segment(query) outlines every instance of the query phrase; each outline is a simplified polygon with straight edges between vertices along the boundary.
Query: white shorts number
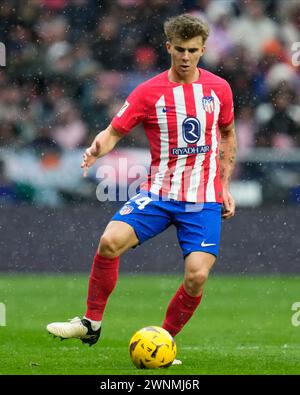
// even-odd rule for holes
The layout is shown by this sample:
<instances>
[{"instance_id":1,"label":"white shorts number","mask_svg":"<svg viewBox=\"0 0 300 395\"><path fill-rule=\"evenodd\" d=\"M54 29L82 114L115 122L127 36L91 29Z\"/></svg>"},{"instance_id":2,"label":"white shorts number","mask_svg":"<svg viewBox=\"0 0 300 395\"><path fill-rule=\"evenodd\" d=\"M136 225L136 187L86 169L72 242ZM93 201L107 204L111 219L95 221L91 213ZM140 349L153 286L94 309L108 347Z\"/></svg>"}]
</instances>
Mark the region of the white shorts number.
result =
<instances>
[{"instance_id":1,"label":"white shorts number","mask_svg":"<svg viewBox=\"0 0 300 395\"><path fill-rule=\"evenodd\" d=\"M136 199L135 201L136 205L137 203L138 209L143 210L147 204L151 202L153 200L149 197L141 197L143 198Z\"/></svg>"}]
</instances>

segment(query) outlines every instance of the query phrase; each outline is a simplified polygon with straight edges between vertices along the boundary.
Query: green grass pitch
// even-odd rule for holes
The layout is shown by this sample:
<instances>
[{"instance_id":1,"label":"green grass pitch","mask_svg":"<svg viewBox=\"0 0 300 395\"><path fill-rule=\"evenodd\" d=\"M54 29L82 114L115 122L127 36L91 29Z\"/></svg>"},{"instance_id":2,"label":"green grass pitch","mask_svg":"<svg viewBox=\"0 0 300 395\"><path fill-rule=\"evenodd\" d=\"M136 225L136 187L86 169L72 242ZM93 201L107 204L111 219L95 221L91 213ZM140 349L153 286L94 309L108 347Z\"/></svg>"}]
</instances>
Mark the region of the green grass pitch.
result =
<instances>
[{"instance_id":1,"label":"green grass pitch","mask_svg":"<svg viewBox=\"0 0 300 395\"><path fill-rule=\"evenodd\" d=\"M201 305L188 324L176 339L178 351L177 357L183 361L183 365L157 370L138 370L132 365L128 352L128 342L135 331L147 325L161 325L168 302L181 282L181 277L164 275L121 275L116 289L108 303L104 318L102 335L98 343L92 348L75 339L63 341L50 337L45 328L48 322L68 319L84 313L88 275L71 274L73 275L2 275L0 281L0 301L6 305L6 326L0 326L0 374L94 374L98 375L171 374L193 375L211 374L300 374L300 326L293 326L291 320L294 313L291 308L293 303L300 302L299 277L251 277L219 276L213 275L209 278Z\"/></svg>"}]
</instances>

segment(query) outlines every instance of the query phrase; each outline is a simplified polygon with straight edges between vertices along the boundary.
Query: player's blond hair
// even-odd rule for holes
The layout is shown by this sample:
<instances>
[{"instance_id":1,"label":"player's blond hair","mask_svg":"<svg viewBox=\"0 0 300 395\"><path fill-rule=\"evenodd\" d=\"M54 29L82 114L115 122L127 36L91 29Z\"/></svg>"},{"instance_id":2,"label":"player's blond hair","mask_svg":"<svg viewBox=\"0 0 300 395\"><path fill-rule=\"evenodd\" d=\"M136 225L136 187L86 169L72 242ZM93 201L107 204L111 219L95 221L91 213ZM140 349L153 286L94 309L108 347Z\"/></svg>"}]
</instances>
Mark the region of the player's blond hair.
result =
<instances>
[{"instance_id":1,"label":"player's blond hair","mask_svg":"<svg viewBox=\"0 0 300 395\"><path fill-rule=\"evenodd\" d=\"M174 38L178 38L184 40L188 40L201 35L204 45L209 35L209 28L206 22L197 17L193 16L189 14L182 14L177 16L172 17L166 20L164 24L164 31L167 38L170 43Z\"/></svg>"}]
</instances>

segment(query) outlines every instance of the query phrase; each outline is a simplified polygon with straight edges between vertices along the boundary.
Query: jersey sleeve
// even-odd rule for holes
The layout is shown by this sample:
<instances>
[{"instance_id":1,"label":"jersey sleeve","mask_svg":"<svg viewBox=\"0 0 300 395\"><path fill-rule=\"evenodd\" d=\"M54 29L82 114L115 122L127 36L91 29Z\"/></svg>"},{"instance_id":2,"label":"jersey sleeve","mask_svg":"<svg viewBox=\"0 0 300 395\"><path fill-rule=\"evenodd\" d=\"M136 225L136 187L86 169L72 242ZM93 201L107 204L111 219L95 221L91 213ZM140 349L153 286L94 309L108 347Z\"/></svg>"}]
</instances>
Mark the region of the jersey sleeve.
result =
<instances>
[{"instance_id":1,"label":"jersey sleeve","mask_svg":"<svg viewBox=\"0 0 300 395\"><path fill-rule=\"evenodd\" d=\"M111 124L115 130L123 134L128 134L131 130L133 128L140 123L145 119L145 109L143 97L141 88L137 87L128 97L123 105L119 111L112 120Z\"/></svg>"},{"instance_id":2,"label":"jersey sleeve","mask_svg":"<svg viewBox=\"0 0 300 395\"><path fill-rule=\"evenodd\" d=\"M234 111L233 96L232 91L230 85L226 82L223 89L222 95L222 99L220 105L220 111L218 123L219 127L225 127L229 125L233 122L234 118Z\"/></svg>"}]
</instances>

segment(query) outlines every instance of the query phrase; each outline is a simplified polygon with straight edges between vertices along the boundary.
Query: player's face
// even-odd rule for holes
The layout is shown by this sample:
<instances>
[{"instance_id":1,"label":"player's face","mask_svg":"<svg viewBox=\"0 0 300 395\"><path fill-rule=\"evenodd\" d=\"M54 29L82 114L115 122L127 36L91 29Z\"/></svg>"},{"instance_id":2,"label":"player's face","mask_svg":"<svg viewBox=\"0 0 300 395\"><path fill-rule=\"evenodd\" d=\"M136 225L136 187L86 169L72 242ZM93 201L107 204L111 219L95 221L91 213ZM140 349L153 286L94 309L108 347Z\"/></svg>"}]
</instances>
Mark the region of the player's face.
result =
<instances>
[{"instance_id":1,"label":"player's face","mask_svg":"<svg viewBox=\"0 0 300 395\"><path fill-rule=\"evenodd\" d=\"M166 45L168 53L171 55L171 61L172 67L177 74L184 80L190 76L194 74L200 59L204 52L205 48L203 44L203 40L201 36L198 36L188 40L183 40L179 38L174 38L171 42L167 42Z\"/></svg>"}]
</instances>

